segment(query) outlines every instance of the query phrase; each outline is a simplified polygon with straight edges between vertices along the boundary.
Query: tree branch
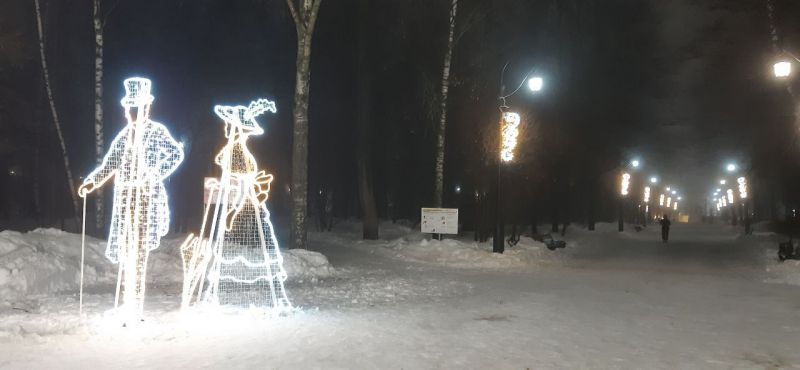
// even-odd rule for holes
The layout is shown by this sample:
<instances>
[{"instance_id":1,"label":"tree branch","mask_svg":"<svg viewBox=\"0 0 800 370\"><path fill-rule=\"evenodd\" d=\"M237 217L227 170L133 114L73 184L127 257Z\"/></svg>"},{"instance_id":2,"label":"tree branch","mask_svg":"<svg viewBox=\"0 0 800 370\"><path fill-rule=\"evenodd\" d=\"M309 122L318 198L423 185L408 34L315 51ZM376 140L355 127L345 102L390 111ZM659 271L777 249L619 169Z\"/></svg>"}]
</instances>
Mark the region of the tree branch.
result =
<instances>
[{"instance_id":1,"label":"tree branch","mask_svg":"<svg viewBox=\"0 0 800 370\"><path fill-rule=\"evenodd\" d=\"M309 36L309 40L310 42L310 37L313 33L320 5L322 0L313 0L312 8L309 16L308 17L306 26L307 28L307 33Z\"/></svg>"},{"instance_id":2,"label":"tree branch","mask_svg":"<svg viewBox=\"0 0 800 370\"><path fill-rule=\"evenodd\" d=\"M289 8L292 17L295 23L298 28L302 26L302 22L293 3L293 0L286 0L286 2Z\"/></svg>"}]
</instances>

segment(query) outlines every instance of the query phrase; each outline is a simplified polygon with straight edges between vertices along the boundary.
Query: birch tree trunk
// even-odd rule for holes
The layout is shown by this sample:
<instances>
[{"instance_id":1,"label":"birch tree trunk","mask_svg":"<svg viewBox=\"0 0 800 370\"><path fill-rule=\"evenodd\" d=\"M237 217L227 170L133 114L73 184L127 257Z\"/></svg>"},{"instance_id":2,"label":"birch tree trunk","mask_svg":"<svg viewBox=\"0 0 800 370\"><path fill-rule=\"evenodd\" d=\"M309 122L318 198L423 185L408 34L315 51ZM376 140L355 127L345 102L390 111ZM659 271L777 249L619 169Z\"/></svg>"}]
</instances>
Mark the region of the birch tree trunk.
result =
<instances>
[{"instance_id":1,"label":"birch tree trunk","mask_svg":"<svg viewBox=\"0 0 800 370\"><path fill-rule=\"evenodd\" d=\"M79 219L80 215L77 194L74 188L75 184L72 173L68 154L56 108L51 87L45 52L44 38L39 0L34 0L36 14L39 49L40 53L40 58L45 86L53 122L59 141L62 152L65 170L68 183L68 190L71 197L75 219Z\"/></svg>"},{"instance_id":2,"label":"birch tree trunk","mask_svg":"<svg viewBox=\"0 0 800 370\"><path fill-rule=\"evenodd\" d=\"M368 35L369 13L368 8L369 0L360 0L359 13L358 57L357 64L358 69L357 82L358 90L357 95L358 117L357 115L358 138L357 163L357 172L359 191L359 197L362 213L362 238L368 240L377 240L379 236L378 221L372 177L371 154L372 150L371 143L372 125L371 118L371 91L370 70L367 58L368 54Z\"/></svg>"},{"instance_id":3,"label":"birch tree trunk","mask_svg":"<svg viewBox=\"0 0 800 370\"><path fill-rule=\"evenodd\" d=\"M450 70L452 55L454 44L454 37L455 23L458 0L452 0L450 9L448 42L443 65L440 111L440 118L437 136L435 170L435 180L434 207L442 207L443 202L445 147L445 142L447 106L450 78Z\"/></svg>"},{"instance_id":4,"label":"birch tree trunk","mask_svg":"<svg viewBox=\"0 0 800 370\"><path fill-rule=\"evenodd\" d=\"M102 82L103 80L103 27L100 10L100 6L101 0L93 0L93 23L95 35L95 98L94 105L95 111L94 117L95 149L96 163L98 166L102 165L104 155L103 108L102 104L103 90ZM104 198L102 189L98 189L95 197L95 227L97 232L102 232L104 223Z\"/></svg>"},{"instance_id":5,"label":"birch tree trunk","mask_svg":"<svg viewBox=\"0 0 800 370\"><path fill-rule=\"evenodd\" d=\"M292 226L291 235L293 248L305 248L307 243L307 231L306 226L308 191L308 106L309 96L311 44L313 32L321 0L298 0L296 5L294 0L286 0L288 6L296 27L297 36L296 83L294 99L293 124L292 175L291 193L292 197Z\"/></svg>"}]
</instances>

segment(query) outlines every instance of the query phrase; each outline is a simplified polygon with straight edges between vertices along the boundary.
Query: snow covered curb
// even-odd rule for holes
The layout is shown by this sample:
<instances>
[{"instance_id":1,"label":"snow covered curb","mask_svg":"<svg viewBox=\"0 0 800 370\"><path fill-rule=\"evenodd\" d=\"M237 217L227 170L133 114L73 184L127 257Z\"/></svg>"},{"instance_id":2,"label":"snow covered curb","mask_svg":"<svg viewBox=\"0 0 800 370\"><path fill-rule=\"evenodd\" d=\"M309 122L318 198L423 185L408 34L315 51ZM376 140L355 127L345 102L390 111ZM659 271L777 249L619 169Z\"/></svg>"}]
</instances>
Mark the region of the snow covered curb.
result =
<instances>
[{"instance_id":1,"label":"snow covered curb","mask_svg":"<svg viewBox=\"0 0 800 370\"><path fill-rule=\"evenodd\" d=\"M79 287L81 234L69 233L54 229L37 229L27 233L8 231L0 231L0 305L6 304L39 295L72 291L77 292ZM184 237L177 235L164 238L160 248L151 253L148 262L148 282L158 284L180 284L182 280L182 265L178 248ZM106 241L87 236L86 243L84 282L84 289L112 289L116 282L117 266L108 261L104 256ZM284 265L290 280L300 282L333 276L336 272L324 255L311 251L298 249L283 251Z\"/></svg>"}]
</instances>

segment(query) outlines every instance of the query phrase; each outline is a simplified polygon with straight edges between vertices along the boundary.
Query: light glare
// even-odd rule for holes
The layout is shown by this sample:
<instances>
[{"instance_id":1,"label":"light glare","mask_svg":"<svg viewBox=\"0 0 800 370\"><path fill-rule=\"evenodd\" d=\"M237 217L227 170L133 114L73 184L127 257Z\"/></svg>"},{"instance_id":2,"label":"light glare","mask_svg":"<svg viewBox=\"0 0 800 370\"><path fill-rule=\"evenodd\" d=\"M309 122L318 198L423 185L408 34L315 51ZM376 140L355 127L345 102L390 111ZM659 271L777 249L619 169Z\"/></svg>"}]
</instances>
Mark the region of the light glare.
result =
<instances>
[{"instance_id":1,"label":"light glare","mask_svg":"<svg viewBox=\"0 0 800 370\"><path fill-rule=\"evenodd\" d=\"M785 78L791 75L792 71L792 66L790 62L786 61L781 61L773 64L773 70L775 77L781 78Z\"/></svg>"},{"instance_id":2,"label":"light glare","mask_svg":"<svg viewBox=\"0 0 800 370\"><path fill-rule=\"evenodd\" d=\"M540 77L533 77L528 80L528 86L531 91L537 92L542 90L543 86L543 79Z\"/></svg>"}]
</instances>

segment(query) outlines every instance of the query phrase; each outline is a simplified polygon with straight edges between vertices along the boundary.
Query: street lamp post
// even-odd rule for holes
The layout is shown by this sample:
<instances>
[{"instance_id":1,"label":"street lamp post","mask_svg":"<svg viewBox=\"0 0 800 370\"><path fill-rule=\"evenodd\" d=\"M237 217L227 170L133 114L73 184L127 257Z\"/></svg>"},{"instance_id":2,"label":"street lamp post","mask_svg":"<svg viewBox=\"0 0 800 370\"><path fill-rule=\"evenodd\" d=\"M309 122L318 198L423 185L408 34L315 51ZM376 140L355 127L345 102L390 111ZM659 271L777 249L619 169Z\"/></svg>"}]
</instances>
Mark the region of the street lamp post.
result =
<instances>
[{"instance_id":1,"label":"street lamp post","mask_svg":"<svg viewBox=\"0 0 800 370\"><path fill-rule=\"evenodd\" d=\"M621 232L624 230L624 222L623 217L624 201L629 193L630 181L631 175L627 172L622 172L620 179L620 194L618 206L618 231Z\"/></svg>"},{"instance_id":2,"label":"street lamp post","mask_svg":"<svg viewBox=\"0 0 800 370\"><path fill-rule=\"evenodd\" d=\"M521 121L520 117L517 113L505 111L509 108L506 103L508 99L521 89L523 85L527 82L528 87L532 92L537 92L542 90L544 83L543 78L536 76L531 77L533 70L529 72L515 90L509 94L505 95L504 73L509 64L507 62L501 71L499 99L501 103L499 108L501 112L500 143L500 152L496 160L496 170L495 219L495 227L493 241L493 253L504 253L505 244L505 229L502 206L502 182L505 167L503 163L509 163L514 160L514 151L518 143L519 126Z\"/></svg>"}]
</instances>

